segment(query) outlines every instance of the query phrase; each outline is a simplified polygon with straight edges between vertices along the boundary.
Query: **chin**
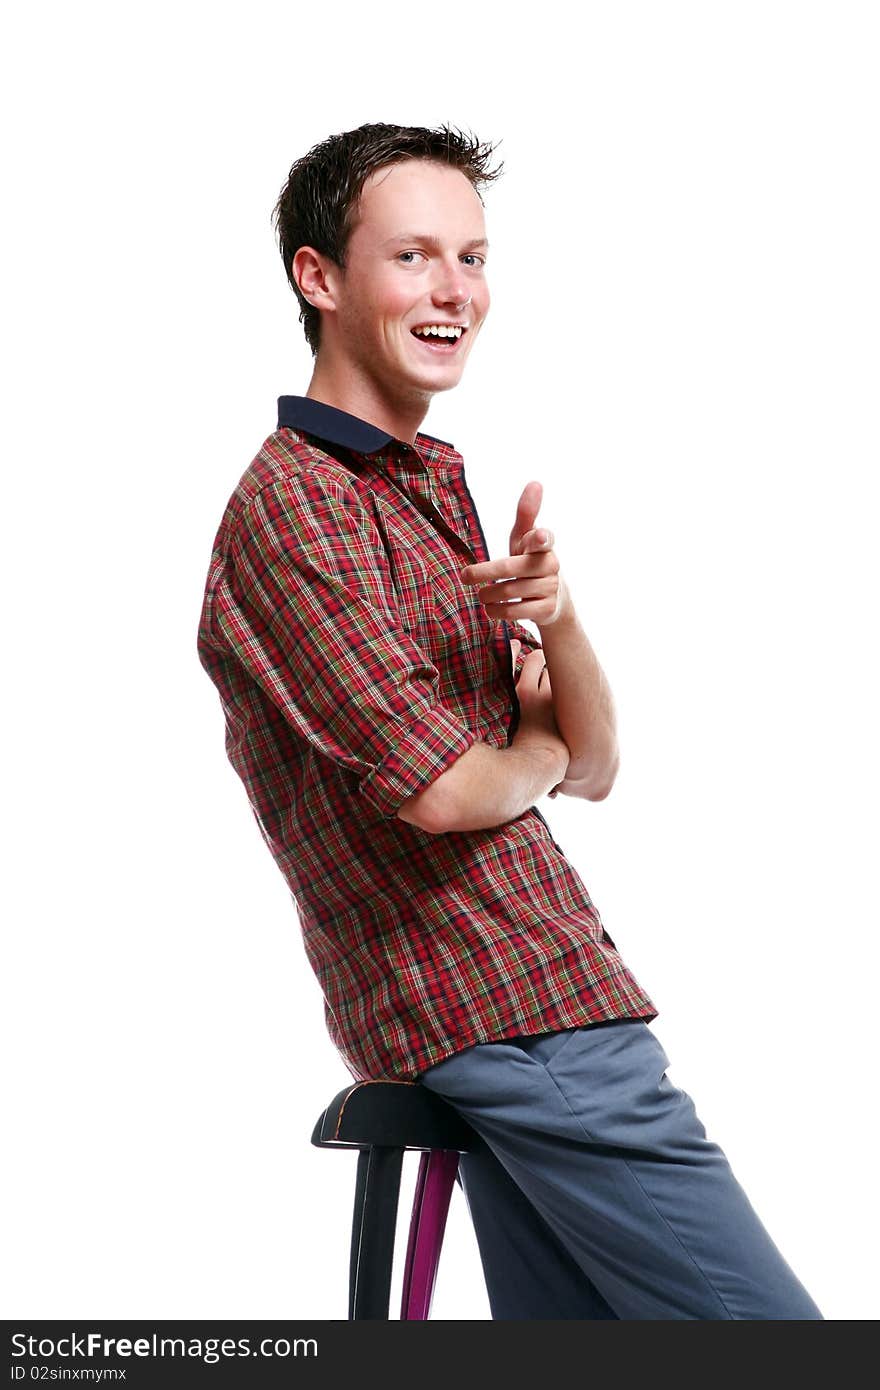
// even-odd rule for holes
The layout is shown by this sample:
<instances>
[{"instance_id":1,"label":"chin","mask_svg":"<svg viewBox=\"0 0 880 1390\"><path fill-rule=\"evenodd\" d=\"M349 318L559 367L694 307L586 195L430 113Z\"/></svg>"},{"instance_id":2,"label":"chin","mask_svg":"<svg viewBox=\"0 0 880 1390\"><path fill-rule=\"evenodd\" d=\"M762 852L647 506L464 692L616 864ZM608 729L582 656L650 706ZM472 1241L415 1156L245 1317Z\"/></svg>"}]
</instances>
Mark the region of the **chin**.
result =
<instances>
[{"instance_id":1,"label":"chin","mask_svg":"<svg viewBox=\"0 0 880 1390\"><path fill-rule=\"evenodd\" d=\"M432 370L428 368L421 371L414 371L410 363L405 374L410 381L434 390L445 390L457 384L463 372L464 363L456 363L454 367L451 363L444 367L441 366Z\"/></svg>"},{"instance_id":2,"label":"chin","mask_svg":"<svg viewBox=\"0 0 880 1390\"><path fill-rule=\"evenodd\" d=\"M433 388L434 392L437 393L453 389L458 386L461 376L460 370L457 375L453 378L434 383Z\"/></svg>"}]
</instances>

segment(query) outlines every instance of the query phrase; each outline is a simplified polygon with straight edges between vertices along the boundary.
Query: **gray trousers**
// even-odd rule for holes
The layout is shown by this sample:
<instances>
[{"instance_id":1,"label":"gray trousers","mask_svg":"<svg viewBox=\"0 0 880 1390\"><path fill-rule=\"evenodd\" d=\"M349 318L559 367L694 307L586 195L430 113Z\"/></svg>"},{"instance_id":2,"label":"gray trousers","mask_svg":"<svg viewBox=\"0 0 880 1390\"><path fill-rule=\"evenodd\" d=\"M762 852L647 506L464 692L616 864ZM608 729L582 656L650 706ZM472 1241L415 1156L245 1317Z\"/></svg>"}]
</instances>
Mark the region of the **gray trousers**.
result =
<instances>
[{"instance_id":1,"label":"gray trousers","mask_svg":"<svg viewBox=\"0 0 880 1390\"><path fill-rule=\"evenodd\" d=\"M493 1319L695 1319L812 1320L824 1318L756 1215L719 1145L708 1140L691 1098L664 1074L670 1060L646 1021L626 1019L470 1046L426 1070L418 1080L459 1110L480 1136L479 1149L461 1156L459 1175L475 1230Z\"/></svg>"}]
</instances>

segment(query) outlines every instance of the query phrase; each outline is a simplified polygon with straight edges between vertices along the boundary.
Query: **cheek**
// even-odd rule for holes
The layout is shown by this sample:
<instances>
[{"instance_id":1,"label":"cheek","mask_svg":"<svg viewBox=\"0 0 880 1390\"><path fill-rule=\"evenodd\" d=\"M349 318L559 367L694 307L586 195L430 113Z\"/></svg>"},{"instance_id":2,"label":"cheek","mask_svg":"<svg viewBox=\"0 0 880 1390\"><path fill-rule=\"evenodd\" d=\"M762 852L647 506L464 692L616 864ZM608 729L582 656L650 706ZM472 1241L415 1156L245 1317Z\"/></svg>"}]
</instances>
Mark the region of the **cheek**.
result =
<instances>
[{"instance_id":1,"label":"cheek","mask_svg":"<svg viewBox=\"0 0 880 1390\"><path fill-rule=\"evenodd\" d=\"M395 278L390 277L377 286L373 309L376 316L386 319L399 319L407 317L412 311L413 292Z\"/></svg>"}]
</instances>

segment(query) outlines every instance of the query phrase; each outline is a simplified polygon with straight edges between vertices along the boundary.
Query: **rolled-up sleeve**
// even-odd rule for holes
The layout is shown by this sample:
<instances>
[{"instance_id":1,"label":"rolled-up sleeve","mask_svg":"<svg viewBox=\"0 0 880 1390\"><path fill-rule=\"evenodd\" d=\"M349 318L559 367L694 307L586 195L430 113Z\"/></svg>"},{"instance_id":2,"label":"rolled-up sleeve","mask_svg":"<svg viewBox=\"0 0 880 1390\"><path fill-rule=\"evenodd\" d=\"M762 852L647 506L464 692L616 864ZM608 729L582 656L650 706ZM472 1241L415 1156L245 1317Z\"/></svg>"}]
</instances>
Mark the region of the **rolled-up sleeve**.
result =
<instances>
[{"instance_id":1,"label":"rolled-up sleeve","mask_svg":"<svg viewBox=\"0 0 880 1390\"><path fill-rule=\"evenodd\" d=\"M275 705L298 736L357 778L358 790L383 818L393 818L403 802L432 783L478 740L479 735L439 700L439 671L404 628L397 605L389 559L376 524L355 491L330 476L304 470L265 487L250 501L229 540L230 579L214 617L226 645Z\"/></svg>"}]
</instances>

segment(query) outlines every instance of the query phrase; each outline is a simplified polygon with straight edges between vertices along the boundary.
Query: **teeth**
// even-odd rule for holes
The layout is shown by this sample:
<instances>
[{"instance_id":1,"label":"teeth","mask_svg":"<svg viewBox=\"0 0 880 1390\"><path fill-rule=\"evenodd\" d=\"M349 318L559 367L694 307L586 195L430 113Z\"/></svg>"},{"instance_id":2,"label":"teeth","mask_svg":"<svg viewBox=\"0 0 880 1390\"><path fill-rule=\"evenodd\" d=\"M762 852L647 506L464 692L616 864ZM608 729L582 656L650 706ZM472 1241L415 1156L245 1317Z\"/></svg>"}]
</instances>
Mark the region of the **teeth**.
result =
<instances>
[{"instance_id":1,"label":"teeth","mask_svg":"<svg viewBox=\"0 0 880 1390\"><path fill-rule=\"evenodd\" d=\"M446 325L431 325L419 327L413 330L416 335L423 336L436 336L444 338L459 338L463 331L461 327Z\"/></svg>"}]
</instances>

